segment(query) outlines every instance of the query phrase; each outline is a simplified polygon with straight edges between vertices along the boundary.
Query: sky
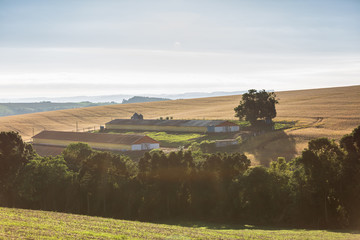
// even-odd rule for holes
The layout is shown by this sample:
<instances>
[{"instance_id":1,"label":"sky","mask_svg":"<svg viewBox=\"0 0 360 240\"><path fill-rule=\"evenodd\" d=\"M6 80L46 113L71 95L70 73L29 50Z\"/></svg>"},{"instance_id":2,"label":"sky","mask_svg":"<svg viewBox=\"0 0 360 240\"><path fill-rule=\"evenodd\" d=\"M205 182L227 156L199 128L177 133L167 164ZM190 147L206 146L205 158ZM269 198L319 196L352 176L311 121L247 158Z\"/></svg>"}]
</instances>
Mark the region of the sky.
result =
<instances>
[{"instance_id":1,"label":"sky","mask_svg":"<svg viewBox=\"0 0 360 240\"><path fill-rule=\"evenodd\" d=\"M0 98L61 97L124 94L144 95L159 94L174 94L190 92L239 91L251 89L273 89L277 91L355 85L360 85L360 0L247 0L151 0L31 0L0 0Z\"/></svg>"}]
</instances>

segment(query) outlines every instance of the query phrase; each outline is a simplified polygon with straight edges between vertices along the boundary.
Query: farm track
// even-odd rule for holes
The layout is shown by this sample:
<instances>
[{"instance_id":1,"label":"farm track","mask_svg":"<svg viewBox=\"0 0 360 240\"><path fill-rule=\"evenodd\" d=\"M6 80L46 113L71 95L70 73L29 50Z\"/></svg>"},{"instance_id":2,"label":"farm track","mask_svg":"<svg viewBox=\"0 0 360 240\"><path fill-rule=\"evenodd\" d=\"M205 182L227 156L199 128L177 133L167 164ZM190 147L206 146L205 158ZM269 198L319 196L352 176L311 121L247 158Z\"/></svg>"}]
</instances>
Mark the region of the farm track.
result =
<instances>
[{"instance_id":1,"label":"farm track","mask_svg":"<svg viewBox=\"0 0 360 240\"><path fill-rule=\"evenodd\" d=\"M304 129L309 128L316 127L323 122L324 118L322 117L317 117L313 118L315 119L314 121L309 123L310 124L301 125L285 130L288 132L292 132L296 131L300 129Z\"/></svg>"}]
</instances>

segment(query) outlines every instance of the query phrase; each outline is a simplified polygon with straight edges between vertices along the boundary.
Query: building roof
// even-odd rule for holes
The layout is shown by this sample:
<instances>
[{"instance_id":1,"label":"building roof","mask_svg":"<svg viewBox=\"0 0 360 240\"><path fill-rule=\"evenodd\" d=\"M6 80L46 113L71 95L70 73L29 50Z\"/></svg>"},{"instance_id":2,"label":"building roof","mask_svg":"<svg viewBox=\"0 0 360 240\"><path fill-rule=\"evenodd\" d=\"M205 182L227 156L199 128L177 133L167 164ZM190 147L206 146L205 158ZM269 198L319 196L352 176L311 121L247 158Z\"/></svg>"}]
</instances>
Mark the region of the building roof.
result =
<instances>
[{"instance_id":1,"label":"building roof","mask_svg":"<svg viewBox=\"0 0 360 240\"><path fill-rule=\"evenodd\" d=\"M93 133L83 132L73 132L51 131L43 131L31 138L36 139L36 138L41 139L66 140L68 141L81 142L107 143L116 144L122 144L129 145L145 143L159 143L159 142L145 135L120 134Z\"/></svg>"},{"instance_id":2,"label":"building roof","mask_svg":"<svg viewBox=\"0 0 360 240\"><path fill-rule=\"evenodd\" d=\"M225 126L240 126L234 123L229 121L223 121L223 122L215 126L218 126L216 127Z\"/></svg>"},{"instance_id":3,"label":"building roof","mask_svg":"<svg viewBox=\"0 0 360 240\"><path fill-rule=\"evenodd\" d=\"M42 145L36 144L34 144L32 145L37 154L44 157L45 156L56 156L61 154L65 148L66 147L56 146Z\"/></svg>"},{"instance_id":4,"label":"building roof","mask_svg":"<svg viewBox=\"0 0 360 240\"><path fill-rule=\"evenodd\" d=\"M194 127L223 126L239 126L236 124L228 121L220 120L149 120L151 119L143 120L142 120L120 119L115 119L105 124L114 125L147 125L168 126L177 126L190 127Z\"/></svg>"}]
</instances>

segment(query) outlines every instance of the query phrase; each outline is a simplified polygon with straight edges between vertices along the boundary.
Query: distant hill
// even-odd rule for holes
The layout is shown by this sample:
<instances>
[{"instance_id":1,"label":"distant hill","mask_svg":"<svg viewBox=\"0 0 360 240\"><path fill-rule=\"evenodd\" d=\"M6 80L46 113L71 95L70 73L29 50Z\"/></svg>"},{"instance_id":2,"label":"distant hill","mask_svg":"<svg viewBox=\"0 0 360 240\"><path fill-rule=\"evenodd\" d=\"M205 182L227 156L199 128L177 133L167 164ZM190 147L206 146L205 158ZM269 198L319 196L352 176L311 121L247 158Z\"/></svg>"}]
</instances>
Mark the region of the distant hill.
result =
<instances>
[{"instance_id":1,"label":"distant hill","mask_svg":"<svg viewBox=\"0 0 360 240\"><path fill-rule=\"evenodd\" d=\"M89 101L94 103L103 102L117 102L119 103L126 99L133 97L135 95L125 94L120 94L116 95L112 95L92 96L84 96L62 97L55 97L51 98L47 97L27 98L14 98L10 99L0 98L0 103L4 103L8 102L15 103L28 103L35 102L48 101L60 103L77 102ZM174 100L177 99L190 99L194 98L215 97L220 96L239 95L244 93L248 91L233 91L231 92L220 91L216 92L190 92L178 94L142 94L148 97L155 98L165 98Z\"/></svg>"},{"instance_id":2,"label":"distant hill","mask_svg":"<svg viewBox=\"0 0 360 240\"><path fill-rule=\"evenodd\" d=\"M80 102L74 103L76 102L60 103L55 103L48 101L41 101L43 102L27 103L0 103L0 117L3 116L7 116L24 114L31 113L50 111L79 108L86 107L101 106L113 104L117 104L114 102L92 103L93 102Z\"/></svg>"},{"instance_id":3,"label":"distant hill","mask_svg":"<svg viewBox=\"0 0 360 240\"><path fill-rule=\"evenodd\" d=\"M134 96L134 97L127 99L129 100L124 99L122 102L122 104L137 103L150 102L163 101L172 100L168 98L164 98L148 97L138 96Z\"/></svg>"}]
</instances>

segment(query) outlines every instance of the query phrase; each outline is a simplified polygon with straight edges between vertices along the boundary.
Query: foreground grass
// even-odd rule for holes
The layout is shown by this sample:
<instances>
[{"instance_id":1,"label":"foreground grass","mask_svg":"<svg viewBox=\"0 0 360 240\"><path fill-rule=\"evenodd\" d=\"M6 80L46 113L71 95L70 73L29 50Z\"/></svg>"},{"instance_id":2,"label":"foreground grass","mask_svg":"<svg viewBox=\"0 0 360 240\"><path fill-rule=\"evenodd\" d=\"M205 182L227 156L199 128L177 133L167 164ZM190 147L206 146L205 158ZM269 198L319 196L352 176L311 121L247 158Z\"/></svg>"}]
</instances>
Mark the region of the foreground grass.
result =
<instances>
[{"instance_id":1,"label":"foreground grass","mask_svg":"<svg viewBox=\"0 0 360 240\"><path fill-rule=\"evenodd\" d=\"M287 229L258 228L251 226L241 226L233 227L217 225L190 225L191 227L172 225L148 223L133 221L117 220L104 218L60 213L6 208L0 208L0 239L360 239L360 233L342 232L318 230Z\"/></svg>"}]
</instances>

